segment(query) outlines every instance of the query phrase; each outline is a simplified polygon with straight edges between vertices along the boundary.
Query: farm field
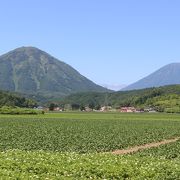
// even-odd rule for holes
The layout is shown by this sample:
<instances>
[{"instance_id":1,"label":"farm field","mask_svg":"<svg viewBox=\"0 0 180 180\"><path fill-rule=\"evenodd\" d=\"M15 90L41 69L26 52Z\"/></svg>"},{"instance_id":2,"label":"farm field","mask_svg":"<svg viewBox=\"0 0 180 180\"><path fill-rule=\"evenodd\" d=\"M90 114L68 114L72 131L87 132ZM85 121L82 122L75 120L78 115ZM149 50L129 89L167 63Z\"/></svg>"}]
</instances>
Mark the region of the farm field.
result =
<instances>
[{"instance_id":1,"label":"farm field","mask_svg":"<svg viewBox=\"0 0 180 180\"><path fill-rule=\"evenodd\" d=\"M132 114L110 113L80 113L64 113L26 116L22 115L16 116L4 115L0 115L0 177L6 179L10 177L24 179L115 179L180 179L180 141L173 143L127 155L113 155L111 152L118 149L126 149L130 147L177 137L180 137L180 115L176 114Z\"/></svg>"}]
</instances>

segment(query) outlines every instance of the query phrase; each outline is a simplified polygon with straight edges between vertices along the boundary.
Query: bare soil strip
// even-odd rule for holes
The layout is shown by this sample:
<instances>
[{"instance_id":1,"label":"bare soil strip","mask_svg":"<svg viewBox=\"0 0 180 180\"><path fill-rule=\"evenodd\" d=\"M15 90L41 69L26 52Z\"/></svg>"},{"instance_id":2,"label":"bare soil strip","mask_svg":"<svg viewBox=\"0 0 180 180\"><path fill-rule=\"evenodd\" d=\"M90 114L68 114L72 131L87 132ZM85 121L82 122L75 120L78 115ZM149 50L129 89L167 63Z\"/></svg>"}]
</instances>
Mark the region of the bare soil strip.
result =
<instances>
[{"instance_id":1,"label":"bare soil strip","mask_svg":"<svg viewBox=\"0 0 180 180\"><path fill-rule=\"evenodd\" d=\"M160 147L158 146L163 145L175 142L180 139L180 137L177 137L177 138L166 140L161 141L159 142L155 142L151 143L138 146L133 147L128 149L116 150L111 153L117 155L122 155L127 154L134 153L138 151L151 148L156 147Z\"/></svg>"}]
</instances>

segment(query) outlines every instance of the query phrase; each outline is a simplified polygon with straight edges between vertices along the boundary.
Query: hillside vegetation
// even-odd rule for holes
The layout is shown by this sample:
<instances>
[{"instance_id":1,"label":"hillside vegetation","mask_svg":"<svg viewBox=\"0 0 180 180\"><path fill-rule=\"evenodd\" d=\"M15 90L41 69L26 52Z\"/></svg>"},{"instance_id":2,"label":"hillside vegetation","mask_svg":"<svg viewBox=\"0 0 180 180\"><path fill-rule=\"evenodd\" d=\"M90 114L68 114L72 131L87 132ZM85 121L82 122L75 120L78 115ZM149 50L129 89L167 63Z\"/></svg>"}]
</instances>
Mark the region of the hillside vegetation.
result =
<instances>
[{"instance_id":1,"label":"hillside vegetation","mask_svg":"<svg viewBox=\"0 0 180 180\"><path fill-rule=\"evenodd\" d=\"M127 106L134 106L138 108L153 108L158 111L161 112L180 112L180 85L172 85L170 86L166 86L162 87L145 89L141 90L123 91L112 93L97 93L93 92L89 93L79 93L71 95L65 98L58 103L63 106L68 104L72 105L73 104L77 104L81 106L86 106L93 105L93 107L102 106L108 106L108 105L112 106L116 108Z\"/></svg>"},{"instance_id":2,"label":"hillside vegetation","mask_svg":"<svg viewBox=\"0 0 180 180\"><path fill-rule=\"evenodd\" d=\"M36 106L37 104L38 103L34 100L23 97L17 94L3 91L0 91L0 107L5 106L9 106L13 107L17 106L18 107L22 107L31 108Z\"/></svg>"}]
</instances>

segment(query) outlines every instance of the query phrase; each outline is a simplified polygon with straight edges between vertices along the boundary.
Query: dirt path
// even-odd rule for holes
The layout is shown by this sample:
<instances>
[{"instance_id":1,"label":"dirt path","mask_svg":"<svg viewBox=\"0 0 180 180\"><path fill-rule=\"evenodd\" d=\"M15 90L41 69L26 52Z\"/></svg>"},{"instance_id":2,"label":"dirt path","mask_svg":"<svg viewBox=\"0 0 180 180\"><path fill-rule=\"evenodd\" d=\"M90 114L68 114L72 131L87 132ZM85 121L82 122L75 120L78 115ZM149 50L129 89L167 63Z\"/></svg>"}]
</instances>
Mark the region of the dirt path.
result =
<instances>
[{"instance_id":1,"label":"dirt path","mask_svg":"<svg viewBox=\"0 0 180 180\"><path fill-rule=\"evenodd\" d=\"M180 139L180 137L177 137L177 138L166 140L161 141L159 142L155 142L143 145L133 147L128 149L116 150L112 152L113 154L117 155L121 155L125 154L134 153L140 150L149 149L149 148L158 147L158 146L167 144L175 142Z\"/></svg>"}]
</instances>

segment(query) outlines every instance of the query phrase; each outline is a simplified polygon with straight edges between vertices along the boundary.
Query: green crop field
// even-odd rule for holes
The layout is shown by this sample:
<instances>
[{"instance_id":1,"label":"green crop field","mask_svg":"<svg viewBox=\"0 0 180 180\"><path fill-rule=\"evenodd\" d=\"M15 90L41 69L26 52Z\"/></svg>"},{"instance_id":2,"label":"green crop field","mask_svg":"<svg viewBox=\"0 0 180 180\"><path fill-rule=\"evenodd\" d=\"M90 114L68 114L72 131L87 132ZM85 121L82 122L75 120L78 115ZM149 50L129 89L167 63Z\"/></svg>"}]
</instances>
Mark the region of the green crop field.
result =
<instances>
[{"instance_id":1,"label":"green crop field","mask_svg":"<svg viewBox=\"0 0 180 180\"><path fill-rule=\"evenodd\" d=\"M163 145L157 148L148 149L133 154L125 155L113 155L111 152L118 149L123 149L148 143L155 142L176 137L180 137L180 115L176 114L133 114L111 113L75 113L63 113L39 115L0 115L0 179L53 179L180 179L180 141L174 143Z\"/></svg>"}]
</instances>

